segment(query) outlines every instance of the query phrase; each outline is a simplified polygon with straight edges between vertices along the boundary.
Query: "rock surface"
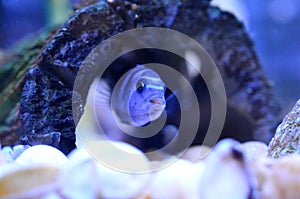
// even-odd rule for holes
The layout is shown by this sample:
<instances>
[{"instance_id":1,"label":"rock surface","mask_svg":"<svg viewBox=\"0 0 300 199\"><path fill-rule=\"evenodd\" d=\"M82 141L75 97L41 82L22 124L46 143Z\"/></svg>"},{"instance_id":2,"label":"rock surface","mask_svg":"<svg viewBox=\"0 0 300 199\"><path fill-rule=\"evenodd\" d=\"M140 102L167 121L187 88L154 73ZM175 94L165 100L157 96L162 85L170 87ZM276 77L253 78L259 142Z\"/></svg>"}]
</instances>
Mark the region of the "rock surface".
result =
<instances>
[{"instance_id":1,"label":"rock surface","mask_svg":"<svg viewBox=\"0 0 300 199\"><path fill-rule=\"evenodd\" d=\"M271 87L261 68L260 64L253 49L253 45L242 24L230 13L221 11L219 8L210 6L207 0L198 1L194 0L182 1L178 0L160 1L133 1L102 1L77 11L57 32L40 55L36 65L30 70L24 87L21 102L21 120L23 124L20 138L21 144L48 144L57 147L65 153L70 152L75 146L75 138L74 134L75 128L74 119L72 115L72 95L77 95L72 91L76 74L84 59L93 48L104 40L120 32L137 27L145 27L150 26L170 28L191 36L202 44L212 57L219 69L224 80L228 99L228 115L222 137L234 137L242 141L253 139L267 141L271 138L279 107L273 98ZM78 96L75 113L75 120L79 119L82 114L86 96ZM193 85L197 94L201 93L201 85ZM203 136L200 132L195 142L201 141ZM88 88L92 80L88 80L85 86ZM36 138L46 135L43 140ZM54 133L59 132L59 137ZM241 122L237 123L237 117ZM206 126L207 121L203 120Z\"/></svg>"},{"instance_id":2,"label":"rock surface","mask_svg":"<svg viewBox=\"0 0 300 199\"><path fill-rule=\"evenodd\" d=\"M268 155L270 157L275 158L279 158L293 153L300 154L300 100L298 100L294 107L292 109L285 117L282 122L277 128L276 133L274 137L269 144Z\"/></svg>"}]
</instances>

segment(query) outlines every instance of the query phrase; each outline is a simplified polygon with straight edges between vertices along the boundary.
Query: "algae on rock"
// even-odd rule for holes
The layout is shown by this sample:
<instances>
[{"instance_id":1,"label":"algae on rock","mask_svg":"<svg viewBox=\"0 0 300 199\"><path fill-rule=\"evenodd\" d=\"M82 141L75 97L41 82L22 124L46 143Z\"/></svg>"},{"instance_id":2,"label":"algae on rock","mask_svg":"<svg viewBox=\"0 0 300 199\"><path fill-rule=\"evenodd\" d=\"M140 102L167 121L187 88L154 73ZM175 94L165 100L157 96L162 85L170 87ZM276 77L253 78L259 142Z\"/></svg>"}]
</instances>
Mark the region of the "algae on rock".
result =
<instances>
[{"instance_id":1,"label":"algae on rock","mask_svg":"<svg viewBox=\"0 0 300 199\"><path fill-rule=\"evenodd\" d=\"M292 109L285 117L280 125L278 126L274 137L269 144L268 155L269 157L276 158L280 158L287 155L295 153L296 154L300 154L300 100L298 100L294 107Z\"/></svg>"}]
</instances>

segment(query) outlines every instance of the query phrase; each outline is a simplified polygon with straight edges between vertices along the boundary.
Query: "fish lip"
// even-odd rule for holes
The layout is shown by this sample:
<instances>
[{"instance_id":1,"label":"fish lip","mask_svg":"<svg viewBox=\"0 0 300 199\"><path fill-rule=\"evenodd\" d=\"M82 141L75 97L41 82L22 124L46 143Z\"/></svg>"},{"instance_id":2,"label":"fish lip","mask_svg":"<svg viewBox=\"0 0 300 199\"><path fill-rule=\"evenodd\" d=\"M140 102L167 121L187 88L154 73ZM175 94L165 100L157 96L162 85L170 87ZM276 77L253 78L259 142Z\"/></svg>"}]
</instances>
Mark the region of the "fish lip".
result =
<instances>
[{"instance_id":1,"label":"fish lip","mask_svg":"<svg viewBox=\"0 0 300 199\"><path fill-rule=\"evenodd\" d=\"M164 97L165 96L161 97L161 95L152 95L144 100L145 104L146 102L150 102L151 103L151 107L152 111L157 112L159 112L165 109L166 105L166 103ZM142 114L135 116L138 117L150 117L151 114L149 113L144 113L146 114ZM161 100L161 104L155 103L150 101L155 98L159 99Z\"/></svg>"},{"instance_id":2,"label":"fish lip","mask_svg":"<svg viewBox=\"0 0 300 199\"><path fill-rule=\"evenodd\" d=\"M155 105L162 105L160 106L165 105L165 101L164 97L162 97L158 95L153 95L151 96L144 101L146 101L151 103ZM153 99L159 100L157 101L153 101ZM159 103L156 103L157 102Z\"/></svg>"},{"instance_id":3,"label":"fish lip","mask_svg":"<svg viewBox=\"0 0 300 199\"><path fill-rule=\"evenodd\" d=\"M164 100L161 98L151 98L150 101L152 104L157 105L163 105L164 104Z\"/></svg>"},{"instance_id":4,"label":"fish lip","mask_svg":"<svg viewBox=\"0 0 300 199\"><path fill-rule=\"evenodd\" d=\"M148 100L148 102L152 103L151 104L151 110L157 112L159 112L163 110L163 108L164 110L166 106L164 97L158 96L159 95L155 95L151 96Z\"/></svg>"},{"instance_id":5,"label":"fish lip","mask_svg":"<svg viewBox=\"0 0 300 199\"><path fill-rule=\"evenodd\" d=\"M164 104L153 104L151 107L152 110L157 112L158 111L164 110L163 109L167 106Z\"/></svg>"},{"instance_id":6,"label":"fish lip","mask_svg":"<svg viewBox=\"0 0 300 199\"><path fill-rule=\"evenodd\" d=\"M150 109L155 112L159 112L165 109L166 105L164 99L160 97L156 97L161 99L163 103L161 104L156 104L150 101L152 100L150 99L154 99L152 97L148 100L146 101L151 103L151 108ZM152 114L148 113L143 114L137 115L137 117L148 117Z\"/></svg>"}]
</instances>

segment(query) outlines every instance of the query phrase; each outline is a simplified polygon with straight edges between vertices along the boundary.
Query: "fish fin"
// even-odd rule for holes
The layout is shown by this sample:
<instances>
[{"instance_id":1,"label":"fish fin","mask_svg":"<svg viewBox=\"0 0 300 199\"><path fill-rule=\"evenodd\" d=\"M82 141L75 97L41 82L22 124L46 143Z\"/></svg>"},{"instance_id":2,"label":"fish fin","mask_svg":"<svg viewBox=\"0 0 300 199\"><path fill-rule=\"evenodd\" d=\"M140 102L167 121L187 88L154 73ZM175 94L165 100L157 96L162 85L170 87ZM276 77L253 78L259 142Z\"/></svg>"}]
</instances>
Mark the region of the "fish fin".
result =
<instances>
[{"instance_id":1,"label":"fish fin","mask_svg":"<svg viewBox=\"0 0 300 199\"><path fill-rule=\"evenodd\" d=\"M96 91L94 95L95 95L95 104L98 105L109 105L111 100L111 89L108 82L106 80L98 79L96 87Z\"/></svg>"}]
</instances>

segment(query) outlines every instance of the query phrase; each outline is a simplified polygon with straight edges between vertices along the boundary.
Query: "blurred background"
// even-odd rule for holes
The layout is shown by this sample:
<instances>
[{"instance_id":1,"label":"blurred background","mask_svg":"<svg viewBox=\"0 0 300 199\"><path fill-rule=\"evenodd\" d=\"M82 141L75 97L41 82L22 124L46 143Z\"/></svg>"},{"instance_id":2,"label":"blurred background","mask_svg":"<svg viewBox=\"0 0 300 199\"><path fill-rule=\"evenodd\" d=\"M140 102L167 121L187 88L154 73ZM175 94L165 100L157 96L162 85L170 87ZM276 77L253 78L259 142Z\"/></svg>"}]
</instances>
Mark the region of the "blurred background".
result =
<instances>
[{"instance_id":1,"label":"blurred background","mask_svg":"<svg viewBox=\"0 0 300 199\"><path fill-rule=\"evenodd\" d=\"M254 47L261 63L267 76L273 83L275 95L282 107L282 116L286 115L291 109L300 97L300 0L253 0L249 1L231 0L212 0L212 4L232 13L241 21L243 22L250 37L254 42Z\"/></svg>"},{"instance_id":2,"label":"blurred background","mask_svg":"<svg viewBox=\"0 0 300 199\"><path fill-rule=\"evenodd\" d=\"M274 92L276 97L283 107L282 115L286 114L300 97L300 4L300 0L253 0L249 1L231 0L212 0L212 4L220 7L224 10L232 12L239 20L243 22L249 35L254 42L255 49L268 78L274 83ZM16 42L37 32L47 25L53 25L61 23L67 18L72 6L77 0L0 0L0 52L4 52L10 49Z\"/></svg>"}]
</instances>

